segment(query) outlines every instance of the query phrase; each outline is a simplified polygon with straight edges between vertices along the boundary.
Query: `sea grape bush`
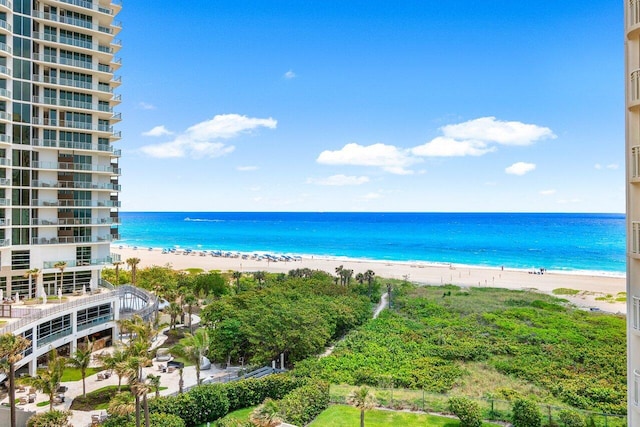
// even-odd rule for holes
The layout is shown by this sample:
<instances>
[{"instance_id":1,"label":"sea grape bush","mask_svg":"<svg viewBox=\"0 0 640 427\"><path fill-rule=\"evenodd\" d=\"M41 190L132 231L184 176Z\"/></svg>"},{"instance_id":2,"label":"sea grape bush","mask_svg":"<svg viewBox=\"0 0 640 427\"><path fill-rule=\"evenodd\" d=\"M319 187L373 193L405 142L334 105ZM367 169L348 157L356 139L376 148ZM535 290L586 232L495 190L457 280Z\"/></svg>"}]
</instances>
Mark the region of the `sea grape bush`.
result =
<instances>
[{"instance_id":1,"label":"sea grape bush","mask_svg":"<svg viewBox=\"0 0 640 427\"><path fill-rule=\"evenodd\" d=\"M450 412L460 419L460 427L481 427L482 423L481 411L478 403L467 398L463 397L451 397L448 402Z\"/></svg>"}]
</instances>

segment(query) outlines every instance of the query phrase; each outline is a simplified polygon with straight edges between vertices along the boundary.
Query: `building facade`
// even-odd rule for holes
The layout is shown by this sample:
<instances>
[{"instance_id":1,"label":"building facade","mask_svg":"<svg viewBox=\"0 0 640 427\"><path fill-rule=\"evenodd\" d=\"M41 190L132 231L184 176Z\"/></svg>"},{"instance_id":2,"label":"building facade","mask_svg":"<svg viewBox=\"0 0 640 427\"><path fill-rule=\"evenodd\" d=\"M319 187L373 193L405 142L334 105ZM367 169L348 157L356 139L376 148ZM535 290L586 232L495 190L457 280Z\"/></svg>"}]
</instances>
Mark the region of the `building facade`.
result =
<instances>
[{"instance_id":1,"label":"building facade","mask_svg":"<svg viewBox=\"0 0 640 427\"><path fill-rule=\"evenodd\" d=\"M114 146L121 136L114 128L121 116L114 110L121 98L115 93L121 81L115 74L121 63L116 57L120 44L116 37L121 27L115 18L122 6L110 0L0 0L0 289L4 298L19 296L21 300L41 297L44 290L48 295L67 294L97 286L101 268L112 263L109 243L118 237L119 150ZM39 272L30 274L36 268Z\"/></svg>"},{"instance_id":2,"label":"building facade","mask_svg":"<svg viewBox=\"0 0 640 427\"><path fill-rule=\"evenodd\" d=\"M627 243L627 333L628 346L627 350L628 396L628 426L640 426L640 0L625 0L624 4L625 54L625 88L626 138L625 151L626 155Z\"/></svg>"}]
</instances>

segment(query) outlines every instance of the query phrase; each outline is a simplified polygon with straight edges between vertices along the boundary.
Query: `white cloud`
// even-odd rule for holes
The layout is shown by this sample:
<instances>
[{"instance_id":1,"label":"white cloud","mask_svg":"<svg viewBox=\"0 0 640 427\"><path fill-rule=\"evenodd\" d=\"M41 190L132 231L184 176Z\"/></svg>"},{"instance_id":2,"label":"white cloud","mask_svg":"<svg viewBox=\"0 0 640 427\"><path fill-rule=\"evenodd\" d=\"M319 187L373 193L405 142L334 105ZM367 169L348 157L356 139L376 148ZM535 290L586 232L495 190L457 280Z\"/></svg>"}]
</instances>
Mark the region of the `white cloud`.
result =
<instances>
[{"instance_id":1,"label":"white cloud","mask_svg":"<svg viewBox=\"0 0 640 427\"><path fill-rule=\"evenodd\" d=\"M229 139L257 128L264 127L271 129L275 129L277 125L277 121L271 118L266 119L252 118L243 115L233 114L224 114L222 115L216 115L213 119L199 123L187 129L186 133L191 139L203 141L215 139Z\"/></svg>"},{"instance_id":2,"label":"white cloud","mask_svg":"<svg viewBox=\"0 0 640 427\"><path fill-rule=\"evenodd\" d=\"M288 70L283 76L284 78L289 80L297 77L296 73L292 70Z\"/></svg>"},{"instance_id":3,"label":"white cloud","mask_svg":"<svg viewBox=\"0 0 640 427\"><path fill-rule=\"evenodd\" d=\"M213 158L223 156L234 151L235 147L215 141L219 139L227 139L238 136L257 128L262 127L273 129L277 127L277 121L271 118L267 119L251 118L235 114L227 114L225 115L216 115L213 119L199 123L190 127L183 133L175 137L173 141L140 147L142 152L152 157L163 158L176 158L185 157L200 158L204 157ZM162 136L166 130L162 125L146 133L150 133L155 130L155 136Z\"/></svg>"},{"instance_id":4,"label":"white cloud","mask_svg":"<svg viewBox=\"0 0 640 427\"><path fill-rule=\"evenodd\" d=\"M139 108L140 108L144 110L154 110L157 108L153 105L145 102L141 102L138 104Z\"/></svg>"},{"instance_id":5,"label":"white cloud","mask_svg":"<svg viewBox=\"0 0 640 427\"><path fill-rule=\"evenodd\" d=\"M594 167L596 170L600 170L602 169L602 165L598 163L597 162L594 166Z\"/></svg>"},{"instance_id":6,"label":"white cloud","mask_svg":"<svg viewBox=\"0 0 640 427\"><path fill-rule=\"evenodd\" d=\"M610 164L606 166L607 169L616 170L620 167L619 166L618 164Z\"/></svg>"},{"instance_id":7,"label":"white cloud","mask_svg":"<svg viewBox=\"0 0 640 427\"><path fill-rule=\"evenodd\" d=\"M467 140L458 140L446 137L437 137L429 142L411 149L412 153L417 156L428 157L449 157L472 156L480 156L490 152L495 151L495 147L488 147L487 144L481 141Z\"/></svg>"},{"instance_id":8,"label":"white cloud","mask_svg":"<svg viewBox=\"0 0 640 427\"><path fill-rule=\"evenodd\" d=\"M472 140L492 142L505 145L516 145L520 146L532 144L539 140L556 138L556 135L549 128L515 121L502 121L498 120L494 117L483 117L458 124L442 126L441 130L444 136L459 140Z\"/></svg>"},{"instance_id":9,"label":"white cloud","mask_svg":"<svg viewBox=\"0 0 640 427\"><path fill-rule=\"evenodd\" d=\"M325 186L348 186L361 185L369 182L369 178L366 176L348 176L340 174L321 179L317 179L309 178L306 183Z\"/></svg>"},{"instance_id":10,"label":"white cloud","mask_svg":"<svg viewBox=\"0 0 640 427\"><path fill-rule=\"evenodd\" d=\"M521 162L517 162L510 166L505 169L505 173L509 174L521 176L536 169L536 165L532 163Z\"/></svg>"},{"instance_id":11,"label":"white cloud","mask_svg":"<svg viewBox=\"0 0 640 427\"><path fill-rule=\"evenodd\" d=\"M171 135L174 133L170 131L163 125L161 125L155 127L148 131L142 133L143 136L147 136L158 137L162 136Z\"/></svg>"},{"instance_id":12,"label":"white cloud","mask_svg":"<svg viewBox=\"0 0 640 427\"><path fill-rule=\"evenodd\" d=\"M412 174L413 172L405 168L421 160L411 157L406 150L400 149L392 145L388 145L380 143L367 146L363 146L356 143L349 143L339 150L333 151L325 150L317 157L317 162L321 164L332 165L343 165L370 166L379 167L388 172L396 174Z\"/></svg>"},{"instance_id":13,"label":"white cloud","mask_svg":"<svg viewBox=\"0 0 640 427\"><path fill-rule=\"evenodd\" d=\"M256 166L239 166L235 169L238 171L242 172L246 172L258 170L258 167Z\"/></svg>"},{"instance_id":14,"label":"white cloud","mask_svg":"<svg viewBox=\"0 0 640 427\"><path fill-rule=\"evenodd\" d=\"M556 190L554 189L549 189L547 190L542 190L538 193L541 195L545 196L552 195L556 193Z\"/></svg>"}]
</instances>

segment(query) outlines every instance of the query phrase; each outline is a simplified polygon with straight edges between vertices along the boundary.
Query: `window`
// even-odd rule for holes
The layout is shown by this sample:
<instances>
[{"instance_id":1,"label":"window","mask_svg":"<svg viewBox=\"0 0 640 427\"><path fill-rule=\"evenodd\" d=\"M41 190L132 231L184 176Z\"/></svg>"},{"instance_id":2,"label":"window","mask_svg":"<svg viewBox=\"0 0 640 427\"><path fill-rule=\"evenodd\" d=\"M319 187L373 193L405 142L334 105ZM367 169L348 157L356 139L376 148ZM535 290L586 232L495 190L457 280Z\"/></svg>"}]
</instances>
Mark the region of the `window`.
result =
<instances>
[{"instance_id":1,"label":"window","mask_svg":"<svg viewBox=\"0 0 640 427\"><path fill-rule=\"evenodd\" d=\"M12 251L12 270L26 270L30 269L30 251Z\"/></svg>"}]
</instances>

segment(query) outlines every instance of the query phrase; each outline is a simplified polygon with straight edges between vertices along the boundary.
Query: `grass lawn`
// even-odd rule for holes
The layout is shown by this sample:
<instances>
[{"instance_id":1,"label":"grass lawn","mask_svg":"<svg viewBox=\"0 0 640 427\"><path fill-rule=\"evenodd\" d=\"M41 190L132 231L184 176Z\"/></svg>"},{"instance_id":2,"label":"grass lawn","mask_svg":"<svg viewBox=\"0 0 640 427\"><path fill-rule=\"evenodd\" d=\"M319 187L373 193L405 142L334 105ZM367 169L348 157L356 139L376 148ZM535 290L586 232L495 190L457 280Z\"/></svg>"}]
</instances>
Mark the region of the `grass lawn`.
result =
<instances>
[{"instance_id":1,"label":"grass lawn","mask_svg":"<svg viewBox=\"0 0 640 427\"><path fill-rule=\"evenodd\" d=\"M237 410L228 414L220 420L237 420L243 422L247 422L251 413L256 407L250 407ZM206 423L196 427L206 427L207 425Z\"/></svg>"},{"instance_id":2,"label":"grass lawn","mask_svg":"<svg viewBox=\"0 0 640 427\"><path fill-rule=\"evenodd\" d=\"M365 412L365 426L370 427L395 426L412 427L414 426L419 427L431 426L438 427L454 427L459 426L459 421L455 419L424 414L381 410L371 410ZM313 422L308 425L312 427L351 427L359 425L360 415L360 411L354 407L339 405L333 405L319 415ZM497 424L483 423L483 426L498 426Z\"/></svg>"},{"instance_id":3,"label":"grass lawn","mask_svg":"<svg viewBox=\"0 0 640 427\"><path fill-rule=\"evenodd\" d=\"M61 382L78 381L82 380L81 371L77 368L68 367L64 370ZM87 368L86 373L87 377L103 370L102 368Z\"/></svg>"},{"instance_id":4,"label":"grass lawn","mask_svg":"<svg viewBox=\"0 0 640 427\"><path fill-rule=\"evenodd\" d=\"M89 393L87 393L86 398L79 396L75 398L72 402L70 409L83 411L100 410L106 410L110 401L117 393L118 385L113 385L111 386L107 386ZM129 391L129 385L122 384L121 391ZM155 390L149 394L150 397L155 396ZM164 390L168 387L160 387L160 390Z\"/></svg>"}]
</instances>

